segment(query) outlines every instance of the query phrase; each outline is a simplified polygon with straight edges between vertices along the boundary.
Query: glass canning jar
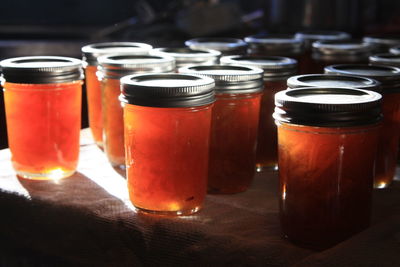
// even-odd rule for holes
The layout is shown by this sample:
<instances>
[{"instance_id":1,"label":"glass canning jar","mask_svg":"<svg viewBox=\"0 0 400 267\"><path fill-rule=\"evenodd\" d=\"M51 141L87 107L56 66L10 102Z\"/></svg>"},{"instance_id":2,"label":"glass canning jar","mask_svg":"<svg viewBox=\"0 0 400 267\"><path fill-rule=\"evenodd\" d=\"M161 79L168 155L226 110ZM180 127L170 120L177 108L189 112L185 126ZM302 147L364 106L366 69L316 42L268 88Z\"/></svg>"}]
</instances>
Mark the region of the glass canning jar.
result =
<instances>
[{"instance_id":1,"label":"glass canning jar","mask_svg":"<svg viewBox=\"0 0 400 267\"><path fill-rule=\"evenodd\" d=\"M283 91L276 94L275 99L276 107L274 115L278 128L279 166L279 193L281 229L285 237L299 245L316 249L324 249L334 245L365 229L370 224L371 203L374 168L381 116L381 95L375 92L357 89L333 87L305 87L296 89Z\"/></svg>"},{"instance_id":2,"label":"glass canning jar","mask_svg":"<svg viewBox=\"0 0 400 267\"><path fill-rule=\"evenodd\" d=\"M94 139L97 145L102 148L103 147L102 138L103 134L102 111L102 105L100 83L96 75L98 65L97 58L104 55L112 53L112 54L119 53L129 53L137 55L142 55L147 54L152 48L152 46L144 43L128 42L108 42L104 43L96 43L87 45L81 48L85 70L85 82L87 94L89 125Z\"/></svg>"},{"instance_id":3,"label":"glass canning jar","mask_svg":"<svg viewBox=\"0 0 400 267\"><path fill-rule=\"evenodd\" d=\"M383 105L382 110L384 118L379 140L377 161L376 168L376 174L374 182L374 188L384 188L390 185L394 177L395 173L398 151L400 132L400 69L395 67L382 65L344 64L328 66L326 66L325 73L337 75L354 75L366 77L374 79L381 83L381 93L383 97L382 104Z\"/></svg>"},{"instance_id":4,"label":"glass canning jar","mask_svg":"<svg viewBox=\"0 0 400 267\"><path fill-rule=\"evenodd\" d=\"M316 41L340 40L350 39L350 35L348 33L337 31L332 31L310 30L305 31L300 31L295 34L295 38L302 40L304 44L304 48L305 52L304 52L303 56L299 62L299 74L308 74L313 73L313 61L311 56L312 52L312 43Z\"/></svg>"},{"instance_id":5,"label":"glass canning jar","mask_svg":"<svg viewBox=\"0 0 400 267\"><path fill-rule=\"evenodd\" d=\"M286 81L288 77L296 74L297 68L297 61L290 58L274 56L226 56L221 58L221 64L231 64L257 67L264 70L263 81L264 79L264 88L261 103L257 142L256 159L256 167L257 171L268 170L276 170L278 165L277 152L277 130L272 116L274 109L274 95L278 92L286 89Z\"/></svg>"},{"instance_id":6,"label":"glass canning jar","mask_svg":"<svg viewBox=\"0 0 400 267\"><path fill-rule=\"evenodd\" d=\"M157 48L152 50L151 54L154 55L166 56L170 56L174 58L176 62L176 67L177 69L181 67L192 65L204 65L217 64L219 58L221 54L220 52L215 50L195 49L191 49L187 47L183 47L179 48Z\"/></svg>"},{"instance_id":7,"label":"glass canning jar","mask_svg":"<svg viewBox=\"0 0 400 267\"><path fill-rule=\"evenodd\" d=\"M124 106L125 145L128 187L131 201L135 207L142 211L170 215L184 215L194 213L200 209L204 200L207 189L207 181L212 104L215 100L213 89L214 81L210 78L193 75L175 74L157 74L135 75L126 76L121 79L121 94L120 98Z\"/></svg>"},{"instance_id":8,"label":"glass canning jar","mask_svg":"<svg viewBox=\"0 0 400 267\"><path fill-rule=\"evenodd\" d=\"M102 98L102 105L103 127L104 128L103 141L104 150L111 164L120 169L125 169L124 135L123 116L123 110L120 102L118 98L120 94L120 78L130 74L139 74L165 72L173 72L175 69L175 60L171 57L166 57L146 55L118 54L109 54L98 58L99 66L99 70L97 74L101 82Z\"/></svg>"},{"instance_id":9,"label":"glass canning jar","mask_svg":"<svg viewBox=\"0 0 400 267\"><path fill-rule=\"evenodd\" d=\"M372 52L373 46L372 44L357 40L350 39L348 40L342 40L316 41L312 43L312 58L314 62L310 72L313 73L324 73L324 67L328 65L339 64L351 63L355 63L359 64L368 63L368 58Z\"/></svg>"},{"instance_id":10,"label":"glass canning jar","mask_svg":"<svg viewBox=\"0 0 400 267\"><path fill-rule=\"evenodd\" d=\"M75 171L77 166L79 153L79 142L81 122L81 102L83 71L81 61L73 58L49 56L34 56L6 59L1 62L5 107L9 145L12 156L11 160L16 173L23 178L44 180L49 179L60 179L72 175Z\"/></svg>"},{"instance_id":11,"label":"glass canning jar","mask_svg":"<svg viewBox=\"0 0 400 267\"><path fill-rule=\"evenodd\" d=\"M220 51L222 55L227 55L246 54L247 47L247 43L240 39L233 38L213 37L204 37L202 38L198 38L192 39L185 41L185 45L192 49L208 49Z\"/></svg>"},{"instance_id":12,"label":"glass canning jar","mask_svg":"<svg viewBox=\"0 0 400 267\"><path fill-rule=\"evenodd\" d=\"M251 185L255 171L256 144L259 116L261 95L263 88L263 70L258 68L235 65L207 65L205 66L193 66L180 68L179 72L183 73L203 75L215 79L215 85L216 101L213 108L210 147L210 157L208 183L208 192L225 194L236 193L244 191Z\"/></svg>"}]
</instances>

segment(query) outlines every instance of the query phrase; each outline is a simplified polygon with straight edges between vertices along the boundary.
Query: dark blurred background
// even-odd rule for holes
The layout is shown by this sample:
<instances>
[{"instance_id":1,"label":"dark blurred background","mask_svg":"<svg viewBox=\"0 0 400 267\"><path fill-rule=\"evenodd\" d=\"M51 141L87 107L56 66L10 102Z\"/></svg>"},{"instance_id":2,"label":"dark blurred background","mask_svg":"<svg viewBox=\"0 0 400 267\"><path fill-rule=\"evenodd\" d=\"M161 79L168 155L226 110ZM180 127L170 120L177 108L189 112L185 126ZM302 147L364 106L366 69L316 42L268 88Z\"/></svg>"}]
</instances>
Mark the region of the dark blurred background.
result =
<instances>
[{"instance_id":1,"label":"dark blurred background","mask_svg":"<svg viewBox=\"0 0 400 267\"><path fill-rule=\"evenodd\" d=\"M37 55L53 55L81 57L80 49L84 44L106 41L137 41L151 44L156 47L165 47L182 46L185 40L195 37L208 36L237 37L242 38L248 35L259 33L293 33L300 30L310 29L327 30L340 30L348 32L357 38L370 34L390 34L398 35L400 31L400 0L394 0L219 0L202 1L198 0L123 0L101 1L75 0L3 0L1 5L0 28L0 59L18 56ZM1 104L0 121L0 148L6 146L4 110ZM87 127L86 103L84 103L82 127Z\"/></svg>"}]
</instances>

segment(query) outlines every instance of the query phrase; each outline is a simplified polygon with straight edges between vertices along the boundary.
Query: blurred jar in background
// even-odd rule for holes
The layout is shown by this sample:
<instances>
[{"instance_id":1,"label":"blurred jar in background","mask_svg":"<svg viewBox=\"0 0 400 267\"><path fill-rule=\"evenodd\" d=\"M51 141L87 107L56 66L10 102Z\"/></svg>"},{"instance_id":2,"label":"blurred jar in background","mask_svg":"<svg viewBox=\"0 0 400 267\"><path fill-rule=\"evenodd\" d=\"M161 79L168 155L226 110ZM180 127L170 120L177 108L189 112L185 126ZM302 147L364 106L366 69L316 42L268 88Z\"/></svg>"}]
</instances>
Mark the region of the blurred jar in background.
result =
<instances>
[{"instance_id":1,"label":"blurred jar in background","mask_svg":"<svg viewBox=\"0 0 400 267\"><path fill-rule=\"evenodd\" d=\"M10 150L12 155L11 161L17 174L23 178L44 180L49 179L61 179L72 175L75 171L77 166L79 153L79 143L81 120L81 103L83 71L81 61L73 58L49 56L32 56L7 59L1 62L7 129Z\"/></svg>"},{"instance_id":2,"label":"blurred jar in background","mask_svg":"<svg viewBox=\"0 0 400 267\"><path fill-rule=\"evenodd\" d=\"M341 64L339 65L333 65L325 67L325 73L337 75L351 75L362 76L377 80L381 83L381 93L383 97L382 102L382 112L384 117L379 139L376 166L376 175L374 181L374 188L383 188L388 187L394 178L397 160L400 134L400 69L392 66L376 65L361 65Z\"/></svg>"},{"instance_id":3,"label":"blurred jar in background","mask_svg":"<svg viewBox=\"0 0 400 267\"><path fill-rule=\"evenodd\" d=\"M256 162L256 167L257 171L268 170L277 170L277 129L272 115L274 110L274 95L278 92L286 89L286 80L291 76L296 74L297 68L297 61L291 58L274 56L226 56L221 58L221 64L237 65L241 65L261 68L265 71L263 76L264 84L264 88L261 103L259 123L257 143Z\"/></svg>"},{"instance_id":4,"label":"blurred jar in background","mask_svg":"<svg viewBox=\"0 0 400 267\"><path fill-rule=\"evenodd\" d=\"M175 68L175 60L171 57L166 57L146 55L118 54L110 54L98 58L99 66L98 76L101 81L102 99L102 110L104 134L103 139L104 150L110 162L113 166L125 170L124 134L123 115L123 110L120 102L118 98L120 94L120 78L130 74L140 74L160 72L174 72Z\"/></svg>"},{"instance_id":5,"label":"blurred jar in background","mask_svg":"<svg viewBox=\"0 0 400 267\"><path fill-rule=\"evenodd\" d=\"M176 63L176 69L186 66L193 65L203 65L218 64L218 60L221 54L219 51L213 50L209 50L191 49L187 47L182 47L180 48L157 48L152 50L151 54L154 55L166 56L170 56L174 58Z\"/></svg>"},{"instance_id":6,"label":"blurred jar in background","mask_svg":"<svg viewBox=\"0 0 400 267\"><path fill-rule=\"evenodd\" d=\"M354 40L337 40L333 41L317 41L312 44L312 58L314 63L311 69L313 73L324 73L324 67L328 65L339 64L345 64L347 63L358 64L368 63L368 57L372 54L373 45L365 42Z\"/></svg>"},{"instance_id":7,"label":"blurred jar in background","mask_svg":"<svg viewBox=\"0 0 400 267\"><path fill-rule=\"evenodd\" d=\"M384 53L382 54L376 54L369 57L369 61L371 64L386 65L398 67L400 67L400 54Z\"/></svg>"},{"instance_id":8,"label":"blurred jar in background","mask_svg":"<svg viewBox=\"0 0 400 267\"><path fill-rule=\"evenodd\" d=\"M198 38L192 39L185 41L185 45L194 50L199 49L215 50L219 51L223 55L227 55L246 54L247 47L247 43L240 39L233 38L213 37L205 37L203 38Z\"/></svg>"},{"instance_id":9,"label":"blurred jar in background","mask_svg":"<svg viewBox=\"0 0 400 267\"><path fill-rule=\"evenodd\" d=\"M371 35L369 36L365 36L363 39L364 42L369 43L373 45L373 52L376 53L385 53L389 52L390 48L394 46L400 45L400 38L397 34L397 36L389 35Z\"/></svg>"},{"instance_id":10,"label":"blurred jar in background","mask_svg":"<svg viewBox=\"0 0 400 267\"><path fill-rule=\"evenodd\" d=\"M389 49L390 53L398 55L399 53L400 55L400 46L395 46Z\"/></svg>"},{"instance_id":11,"label":"blurred jar in background","mask_svg":"<svg viewBox=\"0 0 400 267\"><path fill-rule=\"evenodd\" d=\"M309 30L307 31L300 31L295 34L295 38L302 40L304 44L304 48L305 52L304 52L303 57L299 62L299 74L308 74L313 73L313 65L314 63L311 57L312 51L312 43L316 41L324 41L343 40L352 38L348 33L337 31L327 31Z\"/></svg>"},{"instance_id":12,"label":"blurred jar in background","mask_svg":"<svg viewBox=\"0 0 400 267\"><path fill-rule=\"evenodd\" d=\"M213 108L210 147L209 173L208 180L208 192L213 193L228 194L241 192L246 190L252 182L255 171L256 144L260 109L260 104L263 87L263 70L258 68L235 65L206 65L204 66L190 66L179 69L180 73L196 74L206 76L215 80L215 85L216 101Z\"/></svg>"},{"instance_id":13,"label":"blurred jar in background","mask_svg":"<svg viewBox=\"0 0 400 267\"><path fill-rule=\"evenodd\" d=\"M101 93L100 82L96 75L98 63L97 58L104 55L112 53L112 54L121 53L128 53L137 55L146 54L152 49L152 46L143 43L127 42L107 42L105 43L97 43L84 46L81 50L82 52L85 70L85 81L87 94L89 125L94 139L97 145L101 148L103 147L103 133L102 112Z\"/></svg>"},{"instance_id":14,"label":"blurred jar in background","mask_svg":"<svg viewBox=\"0 0 400 267\"><path fill-rule=\"evenodd\" d=\"M381 95L376 92L356 89L335 87L303 87L297 89L281 91L275 95L276 108L274 115L278 126L279 154L279 193L281 229L285 237L297 244L319 250L328 248L367 228L370 223L373 177L380 123L382 118L381 109Z\"/></svg>"},{"instance_id":15,"label":"blurred jar in background","mask_svg":"<svg viewBox=\"0 0 400 267\"><path fill-rule=\"evenodd\" d=\"M125 144L128 187L131 201L136 208L146 212L170 215L185 215L195 213L202 207L207 189L207 183L212 104L215 100L213 89L214 81L210 78L193 75L177 74L158 74L132 75L121 78L121 100L124 107Z\"/></svg>"}]
</instances>

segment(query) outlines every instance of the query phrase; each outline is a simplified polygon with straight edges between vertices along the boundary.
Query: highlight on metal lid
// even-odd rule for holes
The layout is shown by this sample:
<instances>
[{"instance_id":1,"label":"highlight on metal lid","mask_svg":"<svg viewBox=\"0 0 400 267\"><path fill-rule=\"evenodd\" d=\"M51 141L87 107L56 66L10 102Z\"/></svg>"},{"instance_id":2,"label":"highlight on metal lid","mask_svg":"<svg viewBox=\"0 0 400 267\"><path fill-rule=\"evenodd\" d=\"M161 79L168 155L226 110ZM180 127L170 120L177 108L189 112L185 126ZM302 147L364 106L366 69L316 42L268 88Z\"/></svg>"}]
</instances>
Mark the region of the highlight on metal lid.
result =
<instances>
[{"instance_id":1,"label":"highlight on metal lid","mask_svg":"<svg viewBox=\"0 0 400 267\"><path fill-rule=\"evenodd\" d=\"M83 56L83 60L87 62L90 65L97 65L97 58L104 55L109 54L124 53L128 53L136 55L143 55L148 54L153 47L149 44L134 42L105 42L103 43L98 43L90 44L85 46L81 49Z\"/></svg>"},{"instance_id":2,"label":"highlight on metal lid","mask_svg":"<svg viewBox=\"0 0 400 267\"><path fill-rule=\"evenodd\" d=\"M232 56L227 56L221 57L220 62L223 65L239 65L260 68L264 70L264 80L278 80L285 79L293 75L297 72L297 61L294 59L286 57L274 56L264 56L248 55L244 56L240 55L234 55Z\"/></svg>"},{"instance_id":3,"label":"highlight on metal lid","mask_svg":"<svg viewBox=\"0 0 400 267\"><path fill-rule=\"evenodd\" d=\"M247 46L246 42L240 39L233 38L215 37L204 37L202 38L196 38L185 41L185 45L193 49L208 49L220 51L223 54L231 54L236 53L241 54L246 53Z\"/></svg>"},{"instance_id":4,"label":"highlight on metal lid","mask_svg":"<svg viewBox=\"0 0 400 267\"><path fill-rule=\"evenodd\" d=\"M105 78L118 79L125 75L137 73L158 72L173 72L175 69L175 58L168 56L144 55L120 54L109 54L98 58L99 66L99 70Z\"/></svg>"},{"instance_id":5,"label":"highlight on metal lid","mask_svg":"<svg viewBox=\"0 0 400 267\"><path fill-rule=\"evenodd\" d=\"M398 46L391 47L389 51L390 51L390 53L398 55L396 54L400 54L400 45Z\"/></svg>"},{"instance_id":6,"label":"highlight on metal lid","mask_svg":"<svg viewBox=\"0 0 400 267\"><path fill-rule=\"evenodd\" d=\"M303 40L307 49L310 49L311 47L312 42L320 40L339 40L350 39L351 37L349 33L338 31L334 31L314 30L308 30L306 31L300 31L295 34L295 38Z\"/></svg>"},{"instance_id":7,"label":"highlight on metal lid","mask_svg":"<svg viewBox=\"0 0 400 267\"><path fill-rule=\"evenodd\" d=\"M264 54L279 55L281 56L287 54L294 54L292 55L300 54L303 50L303 40L294 38L294 35L286 34L259 34L255 35L244 37L244 40L249 46L248 51L252 54L258 54L256 53Z\"/></svg>"},{"instance_id":8,"label":"highlight on metal lid","mask_svg":"<svg viewBox=\"0 0 400 267\"><path fill-rule=\"evenodd\" d=\"M6 59L0 62L0 64L2 71L2 76L7 82L18 83L63 83L83 79L82 61L74 58L53 56L30 56L26 57L19 57Z\"/></svg>"},{"instance_id":9,"label":"highlight on metal lid","mask_svg":"<svg viewBox=\"0 0 400 267\"><path fill-rule=\"evenodd\" d=\"M342 87L303 87L298 89L280 91L275 96L275 110L273 117L279 122L303 125L323 127L347 127L377 123L382 120L381 105L382 96L378 93L372 91Z\"/></svg>"},{"instance_id":10,"label":"highlight on metal lid","mask_svg":"<svg viewBox=\"0 0 400 267\"><path fill-rule=\"evenodd\" d=\"M215 84L213 79L202 76L188 74L166 73L156 73L152 74L144 74L124 76L121 80L121 93L120 98L121 102L136 105L158 107L187 107L208 105L215 101L214 88Z\"/></svg>"},{"instance_id":11,"label":"highlight on metal lid","mask_svg":"<svg viewBox=\"0 0 400 267\"><path fill-rule=\"evenodd\" d=\"M209 77L215 80L215 89L217 93L249 93L258 92L262 91L263 87L263 70L259 68L246 66L234 65L199 65L197 66L191 66L180 68L178 71L181 73L191 74L195 74Z\"/></svg>"},{"instance_id":12,"label":"highlight on metal lid","mask_svg":"<svg viewBox=\"0 0 400 267\"><path fill-rule=\"evenodd\" d=\"M189 65L202 64L214 64L218 63L218 59L222 53L216 50L204 49L192 49L188 47L178 47L176 48L157 48L153 49L150 53L152 55L168 56L172 56L176 61L176 66L177 68Z\"/></svg>"},{"instance_id":13,"label":"highlight on metal lid","mask_svg":"<svg viewBox=\"0 0 400 267\"><path fill-rule=\"evenodd\" d=\"M343 58L344 57L348 60L354 59L355 60L366 59L371 53L373 49L373 45L362 41L351 39L346 40L332 40L316 41L312 43L313 58L318 59L330 59L337 60L337 57Z\"/></svg>"},{"instance_id":14,"label":"highlight on metal lid","mask_svg":"<svg viewBox=\"0 0 400 267\"><path fill-rule=\"evenodd\" d=\"M374 91L380 93L380 82L366 77L345 75L321 74L306 74L304 75L299 75L290 77L287 81L288 89L293 89L303 87L326 87L330 86L337 87L349 87L357 89L361 89Z\"/></svg>"},{"instance_id":15,"label":"highlight on metal lid","mask_svg":"<svg viewBox=\"0 0 400 267\"><path fill-rule=\"evenodd\" d=\"M369 62L372 64L376 64L393 66L400 67L400 54L386 53L382 53L380 54L376 54L369 57Z\"/></svg>"}]
</instances>

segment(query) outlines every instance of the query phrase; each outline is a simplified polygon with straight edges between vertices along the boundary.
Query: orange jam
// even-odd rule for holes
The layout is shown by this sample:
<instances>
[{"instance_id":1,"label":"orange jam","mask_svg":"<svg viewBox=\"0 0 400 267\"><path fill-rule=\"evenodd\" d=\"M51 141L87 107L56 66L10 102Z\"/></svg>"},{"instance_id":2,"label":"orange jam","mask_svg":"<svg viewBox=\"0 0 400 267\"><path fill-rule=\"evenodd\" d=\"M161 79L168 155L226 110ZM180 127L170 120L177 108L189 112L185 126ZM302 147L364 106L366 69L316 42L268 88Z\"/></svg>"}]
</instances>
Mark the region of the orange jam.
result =
<instances>
[{"instance_id":1,"label":"orange jam","mask_svg":"<svg viewBox=\"0 0 400 267\"><path fill-rule=\"evenodd\" d=\"M192 75L172 74L130 75L121 79L122 89L121 100L124 104L125 145L128 187L130 198L134 206L141 211L169 215L184 215L196 212L202 207L207 189L207 182L212 104L214 97L213 89L214 83L212 79Z\"/></svg>"},{"instance_id":2,"label":"orange jam","mask_svg":"<svg viewBox=\"0 0 400 267\"><path fill-rule=\"evenodd\" d=\"M81 77L82 73L80 60L58 57L24 57L1 61L5 81L3 85L9 145L12 156L12 164L17 174L22 177L32 179L59 179L72 175L77 167L79 152L79 141L81 121L81 104L82 84Z\"/></svg>"},{"instance_id":3,"label":"orange jam","mask_svg":"<svg viewBox=\"0 0 400 267\"><path fill-rule=\"evenodd\" d=\"M97 58L111 53L130 53L133 55L146 55L152 48L152 46L143 43L129 42L108 42L104 43L98 43L87 45L82 47L83 59L87 65L85 69L85 78L87 92L89 125L94 139L97 145L101 148L103 147L103 132L102 109L101 86L97 76L96 76L98 61L97 63Z\"/></svg>"},{"instance_id":4,"label":"orange jam","mask_svg":"<svg viewBox=\"0 0 400 267\"><path fill-rule=\"evenodd\" d=\"M276 96L277 107L274 116L277 120L278 130L279 176L280 183L279 188L280 214L281 228L284 236L296 244L316 249L324 249L334 245L367 228L370 222L372 190L380 123L380 95L375 92L345 88L313 88L309 87L280 92Z\"/></svg>"},{"instance_id":5,"label":"orange jam","mask_svg":"<svg viewBox=\"0 0 400 267\"><path fill-rule=\"evenodd\" d=\"M137 73L166 72L174 71L174 59L171 57L167 57L143 55L119 54L110 54L99 58L99 77L101 80L102 93L103 125L104 129L103 142L105 152L110 162L113 166L125 170L124 132L123 109L118 98L120 94L120 78L126 75Z\"/></svg>"},{"instance_id":6,"label":"orange jam","mask_svg":"<svg viewBox=\"0 0 400 267\"><path fill-rule=\"evenodd\" d=\"M245 191L250 185L253 179L255 162L255 153L260 107L261 93L253 93L251 94L217 94L212 117L212 126L209 173L208 187L210 193L235 193Z\"/></svg>"},{"instance_id":7,"label":"orange jam","mask_svg":"<svg viewBox=\"0 0 400 267\"><path fill-rule=\"evenodd\" d=\"M103 146L103 142L102 138L103 134L102 110L101 97L101 88L100 83L96 75L97 70L97 66L87 66L85 70L86 83L86 87L88 100L88 111L89 123L92 134L95 141L97 145L101 147Z\"/></svg>"},{"instance_id":8,"label":"orange jam","mask_svg":"<svg viewBox=\"0 0 400 267\"><path fill-rule=\"evenodd\" d=\"M261 97L263 88L263 70L255 67L235 65L206 65L202 66L190 66L178 69L182 73L196 74L209 77L215 80L215 85L216 99L212 116L208 186L208 192L218 194L229 194L243 192L251 185L255 171L255 166L256 146Z\"/></svg>"}]
</instances>

